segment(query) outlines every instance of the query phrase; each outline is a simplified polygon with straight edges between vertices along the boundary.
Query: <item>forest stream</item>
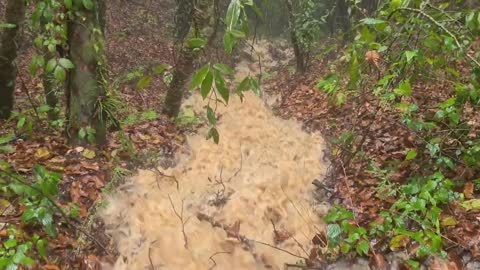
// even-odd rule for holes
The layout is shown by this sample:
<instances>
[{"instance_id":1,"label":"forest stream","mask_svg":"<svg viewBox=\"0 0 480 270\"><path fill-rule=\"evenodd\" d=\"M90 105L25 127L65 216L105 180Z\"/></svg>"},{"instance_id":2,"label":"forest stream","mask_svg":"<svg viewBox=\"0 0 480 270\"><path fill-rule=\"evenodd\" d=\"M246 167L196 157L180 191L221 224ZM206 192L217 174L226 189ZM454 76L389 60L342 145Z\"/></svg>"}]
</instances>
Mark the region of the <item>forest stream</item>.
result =
<instances>
[{"instance_id":1,"label":"forest stream","mask_svg":"<svg viewBox=\"0 0 480 270\"><path fill-rule=\"evenodd\" d=\"M120 255L113 269L166 269L181 270L218 269L285 269L286 265L298 263L303 256L308 258L312 237L323 228L319 213L325 210L316 204L312 196L314 189L311 180L323 178L327 165L322 160L324 142L320 134L310 134L302 130L301 125L293 120L283 120L273 115L262 99L248 92L242 103L238 97L232 97L228 106L219 105L217 112L220 117L218 127L220 142L217 146L213 141L205 139L209 127L201 128L197 134L188 137L186 150L177 157L178 161L175 167L167 169L160 168L156 171L145 170L140 172L108 198L108 205L101 215ZM195 94L184 104L200 114L204 113L206 103L199 94ZM248 61L242 61L237 67L238 78L249 72L255 73Z\"/></svg>"}]
</instances>

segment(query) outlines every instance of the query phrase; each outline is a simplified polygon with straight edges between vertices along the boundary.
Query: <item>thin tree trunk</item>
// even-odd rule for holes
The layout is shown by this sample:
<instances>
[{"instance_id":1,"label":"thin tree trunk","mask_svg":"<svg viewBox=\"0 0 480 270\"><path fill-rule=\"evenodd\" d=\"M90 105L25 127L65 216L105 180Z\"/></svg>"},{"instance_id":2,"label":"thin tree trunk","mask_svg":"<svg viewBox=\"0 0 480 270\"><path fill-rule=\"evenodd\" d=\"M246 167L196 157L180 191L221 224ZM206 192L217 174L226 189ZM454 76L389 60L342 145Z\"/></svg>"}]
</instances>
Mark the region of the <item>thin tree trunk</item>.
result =
<instances>
[{"instance_id":1,"label":"thin tree trunk","mask_svg":"<svg viewBox=\"0 0 480 270\"><path fill-rule=\"evenodd\" d=\"M297 37L294 20L293 7L291 0L286 0L286 4L288 12L288 18L290 31L290 35L291 41L294 51L297 67L297 71L301 73L305 72L306 67L305 66L304 54L303 53L299 43Z\"/></svg>"},{"instance_id":2,"label":"thin tree trunk","mask_svg":"<svg viewBox=\"0 0 480 270\"><path fill-rule=\"evenodd\" d=\"M175 48L179 53L175 65L175 69L173 75L173 79L168 90L164 104L163 113L170 117L176 117L179 113L186 86L188 80L194 71L193 65L194 63L194 59L193 52L185 46L184 42L187 36L190 31L193 19L194 7L194 0L177 0L177 6L175 20L176 28L176 32L175 36L176 40Z\"/></svg>"},{"instance_id":3,"label":"thin tree trunk","mask_svg":"<svg viewBox=\"0 0 480 270\"><path fill-rule=\"evenodd\" d=\"M73 21L69 23L69 33L68 40L71 59L75 67L69 74L67 85L67 118L68 122L67 133L70 143L75 144L86 144L88 136L83 137L78 134L84 134L91 130L95 130L95 142L101 145L106 143L106 116L102 109L101 102L104 100L106 92L105 71L106 65L104 48L104 35L100 18L105 15L101 7L103 3L98 0L95 3L95 8L91 10L82 10L81 14Z\"/></svg>"},{"instance_id":4,"label":"thin tree trunk","mask_svg":"<svg viewBox=\"0 0 480 270\"><path fill-rule=\"evenodd\" d=\"M17 69L15 62L17 55L17 50L18 46L17 42L19 37L19 30L25 17L25 2L22 0L8 0L7 2L5 14L5 23L11 24L15 27L4 29L1 37L0 52L0 119L8 119L11 115L14 105L14 94Z\"/></svg>"}]
</instances>

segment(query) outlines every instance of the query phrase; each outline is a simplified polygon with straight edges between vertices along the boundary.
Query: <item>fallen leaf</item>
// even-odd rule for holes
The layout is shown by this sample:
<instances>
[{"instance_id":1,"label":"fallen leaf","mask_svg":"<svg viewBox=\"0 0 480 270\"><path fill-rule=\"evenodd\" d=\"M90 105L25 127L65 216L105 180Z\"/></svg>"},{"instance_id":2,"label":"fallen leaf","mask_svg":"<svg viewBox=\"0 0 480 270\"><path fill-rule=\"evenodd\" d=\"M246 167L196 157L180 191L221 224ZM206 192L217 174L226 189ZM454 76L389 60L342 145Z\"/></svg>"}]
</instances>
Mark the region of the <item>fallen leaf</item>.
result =
<instances>
[{"instance_id":1,"label":"fallen leaf","mask_svg":"<svg viewBox=\"0 0 480 270\"><path fill-rule=\"evenodd\" d=\"M94 151L87 149L85 149L82 154L85 158L90 159L92 159L96 157L96 155Z\"/></svg>"},{"instance_id":2,"label":"fallen leaf","mask_svg":"<svg viewBox=\"0 0 480 270\"><path fill-rule=\"evenodd\" d=\"M48 265L44 265L43 268L45 270L60 270L60 267L57 266L52 264L46 264Z\"/></svg>"},{"instance_id":3,"label":"fallen leaf","mask_svg":"<svg viewBox=\"0 0 480 270\"><path fill-rule=\"evenodd\" d=\"M434 258L431 263L429 269L432 270L460 270L454 262L450 262L442 259L436 258Z\"/></svg>"},{"instance_id":4,"label":"fallen leaf","mask_svg":"<svg viewBox=\"0 0 480 270\"><path fill-rule=\"evenodd\" d=\"M472 199L475 197L473 196L474 190L474 184L471 182L467 182L464 187L464 188L463 192L466 199Z\"/></svg>"},{"instance_id":5,"label":"fallen leaf","mask_svg":"<svg viewBox=\"0 0 480 270\"><path fill-rule=\"evenodd\" d=\"M389 266L386 261L384 256L381 254L376 253L372 258L371 264L370 265L372 269L381 270L386 270L390 267Z\"/></svg>"},{"instance_id":6,"label":"fallen leaf","mask_svg":"<svg viewBox=\"0 0 480 270\"><path fill-rule=\"evenodd\" d=\"M50 157L51 155L50 151L45 147L41 147L36 150L35 157L38 161L39 160L45 159Z\"/></svg>"},{"instance_id":7,"label":"fallen leaf","mask_svg":"<svg viewBox=\"0 0 480 270\"><path fill-rule=\"evenodd\" d=\"M445 227L448 226L454 226L459 223L458 222L455 218L456 217L450 216L447 216L443 217L441 221L441 225Z\"/></svg>"},{"instance_id":8,"label":"fallen leaf","mask_svg":"<svg viewBox=\"0 0 480 270\"><path fill-rule=\"evenodd\" d=\"M460 204L463 207L468 210L476 210L480 209L480 199L474 199L466 201L465 201Z\"/></svg>"},{"instance_id":9,"label":"fallen leaf","mask_svg":"<svg viewBox=\"0 0 480 270\"><path fill-rule=\"evenodd\" d=\"M398 235L394 237L393 237L391 241L390 242L390 248L393 252L394 251L404 248L410 241L410 240L409 236L405 235Z\"/></svg>"}]
</instances>

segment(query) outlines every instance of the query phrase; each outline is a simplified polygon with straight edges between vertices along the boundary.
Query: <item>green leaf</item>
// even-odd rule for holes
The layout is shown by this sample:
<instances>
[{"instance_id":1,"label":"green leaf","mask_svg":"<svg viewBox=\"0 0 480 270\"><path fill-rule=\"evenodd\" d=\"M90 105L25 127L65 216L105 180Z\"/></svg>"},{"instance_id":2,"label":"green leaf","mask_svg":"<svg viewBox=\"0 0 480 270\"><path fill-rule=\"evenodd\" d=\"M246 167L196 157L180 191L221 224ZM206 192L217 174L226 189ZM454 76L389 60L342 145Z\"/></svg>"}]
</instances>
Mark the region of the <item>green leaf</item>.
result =
<instances>
[{"instance_id":1,"label":"green leaf","mask_svg":"<svg viewBox=\"0 0 480 270\"><path fill-rule=\"evenodd\" d=\"M84 9L91 10L92 10L94 6L93 2L91 1L93 0L82 0L83 6L86 8Z\"/></svg>"},{"instance_id":2,"label":"green leaf","mask_svg":"<svg viewBox=\"0 0 480 270\"><path fill-rule=\"evenodd\" d=\"M157 66L153 69L153 74L156 75L158 75L164 73L170 66L166 64L161 64Z\"/></svg>"},{"instance_id":3,"label":"green leaf","mask_svg":"<svg viewBox=\"0 0 480 270\"><path fill-rule=\"evenodd\" d=\"M229 102L229 91L228 87L227 87L224 79L220 73L218 72L216 72L214 76L215 81L215 85L217 89L217 90L224 101L227 103Z\"/></svg>"},{"instance_id":4,"label":"green leaf","mask_svg":"<svg viewBox=\"0 0 480 270\"><path fill-rule=\"evenodd\" d=\"M192 89L192 90L200 86L208 73L209 73L210 68L210 64L207 64L200 69L194 74L191 85L190 84L190 89Z\"/></svg>"},{"instance_id":5,"label":"green leaf","mask_svg":"<svg viewBox=\"0 0 480 270\"><path fill-rule=\"evenodd\" d=\"M418 56L418 52L416 51L405 51L405 53L404 53L407 60L407 63L411 63L412 59L417 56Z\"/></svg>"},{"instance_id":6,"label":"green leaf","mask_svg":"<svg viewBox=\"0 0 480 270\"><path fill-rule=\"evenodd\" d=\"M209 105L207 108L207 116L208 120L211 125L216 125L217 121L215 113L211 107Z\"/></svg>"},{"instance_id":7,"label":"green leaf","mask_svg":"<svg viewBox=\"0 0 480 270\"><path fill-rule=\"evenodd\" d=\"M474 199L466 201L465 201L460 204L463 207L468 210L476 210L480 209L480 199Z\"/></svg>"},{"instance_id":8,"label":"green leaf","mask_svg":"<svg viewBox=\"0 0 480 270\"><path fill-rule=\"evenodd\" d=\"M64 0L64 4L67 9L70 10L72 9L73 5L72 0Z\"/></svg>"},{"instance_id":9,"label":"green leaf","mask_svg":"<svg viewBox=\"0 0 480 270\"><path fill-rule=\"evenodd\" d=\"M368 255L369 251L369 244L367 240L362 240L358 242L356 246L356 250L359 255Z\"/></svg>"},{"instance_id":10,"label":"green leaf","mask_svg":"<svg viewBox=\"0 0 480 270\"><path fill-rule=\"evenodd\" d=\"M203 99L206 99L212 88L213 82L213 73L210 71L209 70L201 85L201 95Z\"/></svg>"},{"instance_id":11,"label":"green leaf","mask_svg":"<svg viewBox=\"0 0 480 270\"><path fill-rule=\"evenodd\" d=\"M376 25L386 23L384 20L382 20L374 18L366 18L361 20L360 21L360 22L366 25Z\"/></svg>"},{"instance_id":12,"label":"green leaf","mask_svg":"<svg viewBox=\"0 0 480 270\"><path fill-rule=\"evenodd\" d=\"M3 244L6 249L10 249L17 246L17 242L16 239L12 238L8 239L8 240L3 243L5 244Z\"/></svg>"},{"instance_id":13,"label":"green leaf","mask_svg":"<svg viewBox=\"0 0 480 270\"><path fill-rule=\"evenodd\" d=\"M250 86L255 95L260 96L261 94L260 84L258 80L254 78L250 77L249 83L250 81Z\"/></svg>"},{"instance_id":14,"label":"green leaf","mask_svg":"<svg viewBox=\"0 0 480 270\"><path fill-rule=\"evenodd\" d=\"M47 73L51 73L55 68L57 65L57 61L54 57L53 59L50 59L47 63L45 70Z\"/></svg>"},{"instance_id":15,"label":"green leaf","mask_svg":"<svg viewBox=\"0 0 480 270\"><path fill-rule=\"evenodd\" d=\"M215 69L220 72L227 75L232 75L234 72L232 68L224 64L223 64L218 63L213 65L214 69Z\"/></svg>"},{"instance_id":16,"label":"green leaf","mask_svg":"<svg viewBox=\"0 0 480 270\"><path fill-rule=\"evenodd\" d=\"M83 128L81 128L78 133L79 138L81 139L85 138L87 134L86 135L86 130Z\"/></svg>"},{"instance_id":17,"label":"green leaf","mask_svg":"<svg viewBox=\"0 0 480 270\"><path fill-rule=\"evenodd\" d=\"M68 59L64 58L60 58L62 59L59 59L59 64L66 69L73 69L74 67L73 63Z\"/></svg>"},{"instance_id":18,"label":"green leaf","mask_svg":"<svg viewBox=\"0 0 480 270\"><path fill-rule=\"evenodd\" d=\"M337 224L329 224L326 229L327 233L327 238L332 241L339 237L341 235L342 231L341 227Z\"/></svg>"},{"instance_id":19,"label":"green leaf","mask_svg":"<svg viewBox=\"0 0 480 270\"><path fill-rule=\"evenodd\" d=\"M153 79L151 76L146 76L141 79L140 79L136 85L136 89L137 91L142 90L150 86Z\"/></svg>"},{"instance_id":20,"label":"green leaf","mask_svg":"<svg viewBox=\"0 0 480 270\"><path fill-rule=\"evenodd\" d=\"M405 160L409 161L415 159L417 155L417 151L415 149L411 149L407 152Z\"/></svg>"},{"instance_id":21,"label":"green leaf","mask_svg":"<svg viewBox=\"0 0 480 270\"><path fill-rule=\"evenodd\" d=\"M66 73L65 69L61 66L57 66L55 69L54 74L55 79L56 79L61 82L65 81L66 79Z\"/></svg>"},{"instance_id":22,"label":"green leaf","mask_svg":"<svg viewBox=\"0 0 480 270\"><path fill-rule=\"evenodd\" d=\"M23 128L26 122L26 117L21 117L17 123L17 129L19 129Z\"/></svg>"},{"instance_id":23,"label":"green leaf","mask_svg":"<svg viewBox=\"0 0 480 270\"><path fill-rule=\"evenodd\" d=\"M189 48L196 49L203 48L205 46L206 42L206 40L202 38L192 38L187 41L187 45Z\"/></svg>"},{"instance_id":24,"label":"green leaf","mask_svg":"<svg viewBox=\"0 0 480 270\"><path fill-rule=\"evenodd\" d=\"M412 91L410 83L408 80L405 80L401 82L398 88L394 90L395 93L400 96L410 96L412 95Z\"/></svg>"},{"instance_id":25,"label":"green leaf","mask_svg":"<svg viewBox=\"0 0 480 270\"><path fill-rule=\"evenodd\" d=\"M216 145L217 144L219 143L219 134L216 128L214 127L212 127L209 131L207 135L207 140L211 139L212 137L213 139Z\"/></svg>"},{"instance_id":26,"label":"green leaf","mask_svg":"<svg viewBox=\"0 0 480 270\"><path fill-rule=\"evenodd\" d=\"M38 240L36 245L39 253L42 257L42 258L46 259L47 257L47 253L46 248L48 244L47 240L41 239L39 240Z\"/></svg>"},{"instance_id":27,"label":"green leaf","mask_svg":"<svg viewBox=\"0 0 480 270\"><path fill-rule=\"evenodd\" d=\"M11 153L15 151L15 148L13 146L9 145L0 145L0 153Z\"/></svg>"},{"instance_id":28,"label":"green leaf","mask_svg":"<svg viewBox=\"0 0 480 270\"><path fill-rule=\"evenodd\" d=\"M227 53L230 54L233 52L233 49L236 43L236 41L234 35L230 32L226 32L224 36L224 48Z\"/></svg>"}]
</instances>

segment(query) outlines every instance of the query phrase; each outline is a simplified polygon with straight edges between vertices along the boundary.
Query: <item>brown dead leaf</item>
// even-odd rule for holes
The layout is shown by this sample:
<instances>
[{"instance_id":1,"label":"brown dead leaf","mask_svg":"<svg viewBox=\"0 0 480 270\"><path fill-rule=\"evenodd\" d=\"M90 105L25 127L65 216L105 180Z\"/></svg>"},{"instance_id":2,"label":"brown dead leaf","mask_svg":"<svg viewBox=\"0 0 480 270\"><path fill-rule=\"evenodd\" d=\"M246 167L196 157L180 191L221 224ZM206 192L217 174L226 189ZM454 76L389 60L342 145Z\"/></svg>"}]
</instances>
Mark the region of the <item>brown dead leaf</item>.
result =
<instances>
[{"instance_id":1,"label":"brown dead leaf","mask_svg":"<svg viewBox=\"0 0 480 270\"><path fill-rule=\"evenodd\" d=\"M371 51L367 51L365 55L365 60L372 65L374 65L378 70L380 67L380 62L381 58L380 54L377 51L373 50L369 50Z\"/></svg>"},{"instance_id":2,"label":"brown dead leaf","mask_svg":"<svg viewBox=\"0 0 480 270\"><path fill-rule=\"evenodd\" d=\"M438 258L434 258L431 263L429 269L430 270L461 270L461 269L457 267L457 266L454 262L448 261Z\"/></svg>"},{"instance_id":3,"label":"brown dead leaf","mask_svg":"<svg viewBox=\"0 0 480 270\"><path fill-rule=\"evenodd\" d=\"M42 269L45 270L61 270L61 268L55 265L51 264L47 264L43 266Z\"/></svg>"},{"instance_id":4,"label":"brown dead leaf","mask_svg":"<svg viewBox=\"0 0 480 270\"><path fill-rule=\"evenodd\" d=\"M80 164L82 167L93 171L98 171L100 169L98 164L96 163L92 163L84 161L81 161Z\"/></svg>"},{"instance_id":5,"label":"brown dead leaf","mask_svg":"<svg viewBox=\"0 0 480 270\"><path fill-rule=\"evenodd\" d=\"M385 270L389 269L389 266L386 261L384 256L381 254L376 254L372 257L370 265L372 269L379 270Z\"/></svg>"},{"instance_id":6,"label":"brown dead leaf","mask_svg":"<svg viewBox=\"0 0 480 270\"><path fill-rule=\"evenodd\" d=\"M473 199L474 197L474 184L471 182L467 182L464 187L463 192L466 199Z\"/></svg>"}]
</instances>

